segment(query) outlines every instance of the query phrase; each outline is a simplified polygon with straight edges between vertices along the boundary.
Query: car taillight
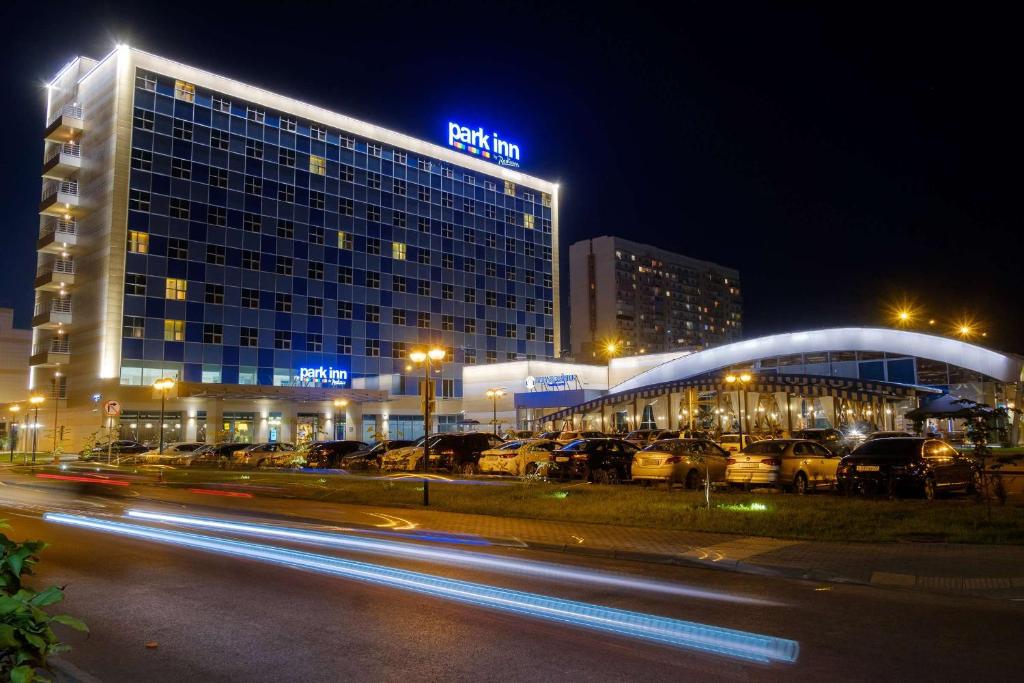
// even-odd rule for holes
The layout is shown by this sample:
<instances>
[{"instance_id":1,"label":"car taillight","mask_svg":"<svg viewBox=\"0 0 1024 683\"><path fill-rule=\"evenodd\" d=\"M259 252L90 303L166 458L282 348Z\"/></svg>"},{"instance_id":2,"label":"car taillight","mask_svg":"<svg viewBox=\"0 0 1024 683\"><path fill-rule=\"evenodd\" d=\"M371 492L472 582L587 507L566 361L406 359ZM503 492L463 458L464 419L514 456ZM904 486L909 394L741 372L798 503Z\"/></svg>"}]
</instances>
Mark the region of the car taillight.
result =
<instances>
[{"instance_id":1,"label":"car taillight","mask_svg":"<svg viewBox=\"0 0 1024 683\"><path fill-rule=\"evenodd\" d=\"M514 451L510 452L500 454L502 458L512 458L516 457L517 453Z\"/></svg>"},{"instance_id":2,"label":"car taillight","mask_svg":"<svg viewBox=\"0 0 1024 683\"><path fill-rule=\"evenodd\" d=\"M587 459L588 455L587 453L576 453L572 455L572 458L577 459Z\"/></svg>"},{"instance_id":3,"label":"car taillight","mask_svg":"<svg viewBox=\"0 0 1024 683\"><path fill-rule=\"evenodd\" d=\"M736 463L736 459L734 458L727 458L726 460L726 464L729 465L735 464Z\"/></svg>"},{"instance_id":4,"label":"car taillight","mask_svg":"<svg viewBox=\"0 0 1024 683\"><path fill-rule=\"evenodd\" d=\"M771 466L775 467L780 466L781 462L779 458L765 458L760 460L760 464Z\"/></svg>"},{"instance_id":5,"label":"car taillight","mask_svg":"<svg viewBox=\"0 0 1024 683\"><path fill-rule=\"evenodd\" d=\"M451 456L455 454L453 449L448 448L450 449L443 449L439 451L440 455Z\"/></svg>"},{"instance_id":6,"label":"car taillight","mask_svg":"<svg viewBox=\"0 0 1024 683\"><path fill-rule=\"evenodd\" d=\"M669 456L665 461L665 463L670 463L672 464L681 462L682 458L681 456Z\"/></svg>"}]
</instances>

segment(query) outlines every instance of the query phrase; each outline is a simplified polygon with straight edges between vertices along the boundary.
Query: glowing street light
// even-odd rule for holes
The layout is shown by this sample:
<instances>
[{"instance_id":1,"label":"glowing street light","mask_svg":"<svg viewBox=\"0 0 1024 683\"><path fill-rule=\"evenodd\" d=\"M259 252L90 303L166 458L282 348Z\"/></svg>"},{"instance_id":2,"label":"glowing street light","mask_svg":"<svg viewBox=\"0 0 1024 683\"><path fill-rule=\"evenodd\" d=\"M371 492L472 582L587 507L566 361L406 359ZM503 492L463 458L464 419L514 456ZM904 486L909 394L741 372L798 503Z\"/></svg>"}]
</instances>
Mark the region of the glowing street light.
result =
<instances>
[{"instance_id":1,"label":"glowing street light","mask_svg":"<svg viewBox=\"0 0 1024 683\"><path fill-rule=\"evenodd\" d=\"M164 422L165 404L167 392L174 388L176 381L172 378L162 377L153 382L153 388L161 393L160 427L159 434L159 447L158 451L161 456L164 450Z\"/></svg>"},{"instance_id":2,"label":"glowing street light","mask_svg":"<svg viewBox=\"0 0 1024 683\"><path fill-rule=\"evenodd\" d=\"M16 437L15 426L18 414L21 409L20 404L11 404L8 409L11 414L10 443L10 462L13 463L13 458L14 454Z\"/></svg>"},{"instance_id":3,"label":"glowing street light","mask_svg":"<svg viewBox=\"0 0 1024 683\"><path fill-rule=\"evenodd\" d=\"M416 364L422 363L424 367L424 379L422 389L424 420L423 465L424 476L423 487L423 506L429 505L429 481L427 476L429 465L429 445L431 414L434 398L433 382L430 377L434 364L440 365L446 354L445 349L434 347L427 350L417 349L409 352L409 359Z\"/></svg>"},{"instance_id":4,"label":"glowing street light","mask_svg":"<svg viewBox=\"0 0 1024 683\"><path fill-rule=\"evenodd\" d=\"M40 405L45 401L45 396L38 394L34 394L29 399L29 403L34 407L32 449L32 462L35 463L36 459L38 425L38 414Z\"/></svg>"},{"instance_id":5,"label":"glowing street light","mask_svg":"<svg viewBox=\"0 0 1024 683\"><path fill-rule=\"evenodd\" d=\"M496 415L496 401L507 393L501 388L495 388L486 390L486 396L492 400L492 423L494 427L494 432L496 436L498 433L498 423Z\"/></svg>"}]
</instances>

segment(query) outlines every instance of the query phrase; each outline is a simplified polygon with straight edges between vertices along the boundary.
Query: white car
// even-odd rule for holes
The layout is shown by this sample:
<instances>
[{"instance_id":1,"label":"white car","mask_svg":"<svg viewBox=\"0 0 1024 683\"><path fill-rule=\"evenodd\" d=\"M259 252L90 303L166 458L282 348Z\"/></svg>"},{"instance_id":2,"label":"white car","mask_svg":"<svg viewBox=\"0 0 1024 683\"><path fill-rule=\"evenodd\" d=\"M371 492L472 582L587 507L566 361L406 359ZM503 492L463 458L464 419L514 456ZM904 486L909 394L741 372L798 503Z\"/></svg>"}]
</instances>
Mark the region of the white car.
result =
<instances>
[{"instance_id":1,"label":"white car","mask_svg":"<svg viewBox=\"0 0 1024 683\"><path fill-rule=\"evenodd\" d=\"M740 442L740 435L735 433L721 434L718 444L725 450L731 453L735 453L739 452L751 444L755 443L761 439L745 433L742 436L742 445Z\"/></svg>"},{"instance_id":2,"label":"white car","mask_svg":"<svg viewBox=\"0 0 1024 683\"><path fill-rule=\"evenodd\" d=\"M479 472L487 474L509 474L517 476L531 476L536 474L549 463L552 451L560 445L556 441L545 439L525 439L505 443L495 448L483 451L478 463Z\"/></svg>"},{"instance_id":3,"label":"white car","mask_svg":"<svg viewBox=\"0 0 1024 683\"><path fill-rule=\"evenodd\" d=\"M137 462L149 464L167 464L188 465L195 451L207 444L201 442L177 442L173 443L165 443L162 455L158 448L133 456Z\"/></svg>"}]
</instances>

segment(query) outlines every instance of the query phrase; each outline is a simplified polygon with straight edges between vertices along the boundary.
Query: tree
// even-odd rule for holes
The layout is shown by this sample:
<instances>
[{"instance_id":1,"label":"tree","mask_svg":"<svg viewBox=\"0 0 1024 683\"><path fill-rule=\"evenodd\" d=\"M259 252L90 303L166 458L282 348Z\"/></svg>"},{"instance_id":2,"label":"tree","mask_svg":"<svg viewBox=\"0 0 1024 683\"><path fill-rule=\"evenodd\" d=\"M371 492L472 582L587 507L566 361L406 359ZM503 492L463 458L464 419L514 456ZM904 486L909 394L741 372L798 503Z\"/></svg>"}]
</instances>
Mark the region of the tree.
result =
<instances>
[{"instance_id":1,"label":"tree","mask_svg":"<svg viewBox=\"0 0 1024 683\"><path fill-rule=\"evenodd\" d=\"M1005 437L1007 432L1006 426L1011 418L1011 414L1019 419L1020 412L1017 408L994 407L968 399L960 399L956 402L964 407L957 412L957 416L966 420L965 437L973 446L973 453L979 477L976 486L976 493L980 499L990 503L994 496L1001 504L1005 504L1007 494L999 471L1009 459L1003 458L992 458L992 452L989 444L995 439Z\"/></svg>"}]
</instances>

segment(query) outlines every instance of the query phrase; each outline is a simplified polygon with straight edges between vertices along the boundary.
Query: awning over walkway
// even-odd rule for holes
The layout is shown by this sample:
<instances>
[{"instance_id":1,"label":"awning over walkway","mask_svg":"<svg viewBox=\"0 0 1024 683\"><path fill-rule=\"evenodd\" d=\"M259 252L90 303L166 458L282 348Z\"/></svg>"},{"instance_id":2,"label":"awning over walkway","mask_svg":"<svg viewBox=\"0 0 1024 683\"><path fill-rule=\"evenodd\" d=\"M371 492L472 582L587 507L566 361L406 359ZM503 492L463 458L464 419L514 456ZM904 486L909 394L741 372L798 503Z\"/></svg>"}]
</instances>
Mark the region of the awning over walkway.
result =
<instances>
[{"instance_id":1,"label":"awning over walkway","mask_svg":"<svg viewBox=\"0 0 1024 683\"><path fill-rule=\"evenodd\" d=\"M319 402L343 399L356 403L387 400L387 391L341 388L284 386L232 385L180 382L176 385L178 398L196 397L229 400L252 400L257 399L280 400L288 400L300 402Z\"/></svg>"},{"instance_id":2,"label":"awning over walkway","mask_svg":"<svg viewBox=\"0 0 1024 683\"><path fill-rule=\"evenodd\" d=\"M756 377L755 381L747 386L747 392L763 394L781 392L807 397L832 397L856 401L885 400L894 401L941 394L940 390L930 387L854 379L808 375L763 374ZM716 374L695 378L670 381L606 395L556 412L544 417L544 421L558 421L577 415L599 411L608 406L617 405L635 400L652 399L672 393L695 389L699 392L734 391L738 388L724 381L724 375Z\"/></svg>"}]
</instances>

